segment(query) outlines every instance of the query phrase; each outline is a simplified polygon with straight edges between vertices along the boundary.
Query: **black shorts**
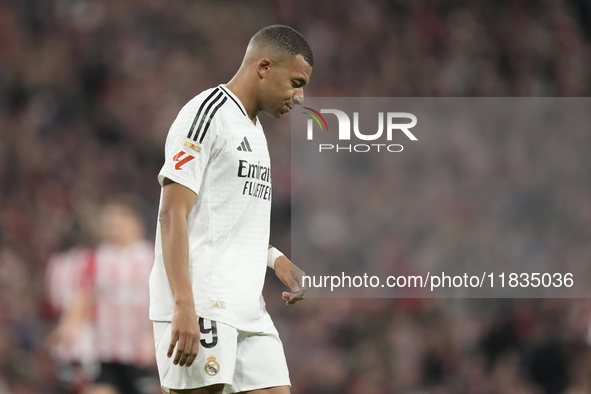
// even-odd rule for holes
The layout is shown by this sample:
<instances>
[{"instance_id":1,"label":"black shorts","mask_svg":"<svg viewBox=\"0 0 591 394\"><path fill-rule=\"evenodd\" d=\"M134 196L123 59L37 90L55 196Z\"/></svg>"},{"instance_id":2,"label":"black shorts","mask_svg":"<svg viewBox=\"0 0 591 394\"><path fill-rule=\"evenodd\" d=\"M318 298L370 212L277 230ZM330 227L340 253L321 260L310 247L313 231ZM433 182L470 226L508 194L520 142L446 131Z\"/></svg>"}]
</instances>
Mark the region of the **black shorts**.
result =
<instances>
[{"instance_id":1,"label":"black shorts","mask_svg":"<svg viewBox=\"0 0 591 394\"><path fill-rule=\"evenodd\" d=\"M97 376L99 366L96 362L83 363L76 361L56 361L56 376L58 384L64 392L73 393L79 393L91 380L92 382L94 376Z\"/></svg>"},{"instance_id":2,"label":"black shorts","mask_svg":"<svg viewBox=\"0 0 591 394\"><path fill-rule=\"evenodd\" d=\"M115 387L119 393L126 394L154 394L160 392L160 388L158 375L156 369L142 368L127 364L113 362L103 363L100 364L100 371L97 377L93 380L93 384L105 384Z\"/></svg>"}]
</instances>

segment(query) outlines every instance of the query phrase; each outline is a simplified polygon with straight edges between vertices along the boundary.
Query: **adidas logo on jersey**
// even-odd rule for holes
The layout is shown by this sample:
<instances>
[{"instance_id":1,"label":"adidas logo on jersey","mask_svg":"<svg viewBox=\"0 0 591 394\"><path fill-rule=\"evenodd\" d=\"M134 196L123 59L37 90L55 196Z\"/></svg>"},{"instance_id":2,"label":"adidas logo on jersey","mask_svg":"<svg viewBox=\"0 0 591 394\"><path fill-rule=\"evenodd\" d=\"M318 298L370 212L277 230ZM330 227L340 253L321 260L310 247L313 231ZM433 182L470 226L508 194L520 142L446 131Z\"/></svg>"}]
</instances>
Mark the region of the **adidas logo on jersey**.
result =
<instances>
[{"instance_id":1,"label":"adidas logo on jersey","mask_svg":"<svg viewBox=\"0 0 591 394\"><path fill-rule=\"evenodd\" d=\"M238 151L241 151L252 152L252 150L248 141L246 137L245 136L243 140L241 143L237 148Z\"/></svg>"},{"instance_id":2,"label":"adidas logo on jersey","mask_svg":"<svg viewBox=\"0 0 591 394\"><path fill-rule=\"evenodd\" d=\"M213 308L226 309L226 305L225 301L218 301L212 300L211 303L211 308Z\"/></svg>"}]
</instances>

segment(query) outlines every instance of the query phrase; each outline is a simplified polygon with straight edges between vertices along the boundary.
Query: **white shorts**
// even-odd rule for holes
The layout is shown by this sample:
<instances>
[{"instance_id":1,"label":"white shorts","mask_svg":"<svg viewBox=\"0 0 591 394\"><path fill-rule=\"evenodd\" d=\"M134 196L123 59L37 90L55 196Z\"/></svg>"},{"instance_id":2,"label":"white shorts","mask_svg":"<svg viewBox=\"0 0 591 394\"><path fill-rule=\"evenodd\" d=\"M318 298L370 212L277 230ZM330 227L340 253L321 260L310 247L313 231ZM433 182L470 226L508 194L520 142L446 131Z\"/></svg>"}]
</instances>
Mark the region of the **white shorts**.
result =
<instances>
[{"instance_id":1,"label":"white shorts","mask_svg":"<svg viewBox=\"0 0 591 394\"><path fill-rule=\"evenodd\" d=\"M282 344L275 326L271 325L268 329L261 333L254 333L241 331L222 323L199 318L201 337L198 355L191 367L181 366L173 364L176 347L171 358L166 357L171 338L171 322L154 322L154 329L157 364L162 390L167 393L172 389L191 389L225 383L224 393L238 392L278 386L290 385L289 375Z\"/></svg>"}]
</instances>

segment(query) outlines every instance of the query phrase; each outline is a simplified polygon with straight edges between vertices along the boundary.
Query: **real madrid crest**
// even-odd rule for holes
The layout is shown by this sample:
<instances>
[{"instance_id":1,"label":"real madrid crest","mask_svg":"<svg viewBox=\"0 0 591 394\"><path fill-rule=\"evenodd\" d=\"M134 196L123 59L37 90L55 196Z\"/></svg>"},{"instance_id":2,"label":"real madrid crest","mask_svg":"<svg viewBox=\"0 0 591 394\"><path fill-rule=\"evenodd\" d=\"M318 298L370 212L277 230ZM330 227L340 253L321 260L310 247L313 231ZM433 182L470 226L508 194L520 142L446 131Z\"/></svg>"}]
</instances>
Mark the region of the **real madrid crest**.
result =
<instances>
[{"instance_id":1,"label":"real madrid crest","mask_svg":"<svg viewBox=\"0 0 591 394\"><path fill-rule=\"evenodd\" d=\"M219 373L220 367L219 363L216 361L216 357L212 355L207 358L208 361L205 365L205 371L208 375L213 376Z\"/></svg>"}]
</instances>

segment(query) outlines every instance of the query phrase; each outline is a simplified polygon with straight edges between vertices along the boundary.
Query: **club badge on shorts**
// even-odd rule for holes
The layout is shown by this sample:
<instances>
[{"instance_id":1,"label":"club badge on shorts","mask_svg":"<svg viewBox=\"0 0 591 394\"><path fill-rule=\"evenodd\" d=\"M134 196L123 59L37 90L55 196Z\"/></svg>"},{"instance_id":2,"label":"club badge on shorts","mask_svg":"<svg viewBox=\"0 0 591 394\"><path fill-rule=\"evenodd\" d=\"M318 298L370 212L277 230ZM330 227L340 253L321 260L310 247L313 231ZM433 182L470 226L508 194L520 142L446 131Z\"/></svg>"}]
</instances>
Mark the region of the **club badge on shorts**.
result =
<instances>
[{"instance_id":1,"label":"club badge on shorts","mask_svg":"<svg viewBox=\"0 0 591 394\"><path fill-rule=\"evenodd\" d=\"M216 359L217 358L212 355L207 358L208 362L205 365L205 371L208 375L213 376L217 375L220 369L220 366Z\"/></svg>"}]
</instances>

